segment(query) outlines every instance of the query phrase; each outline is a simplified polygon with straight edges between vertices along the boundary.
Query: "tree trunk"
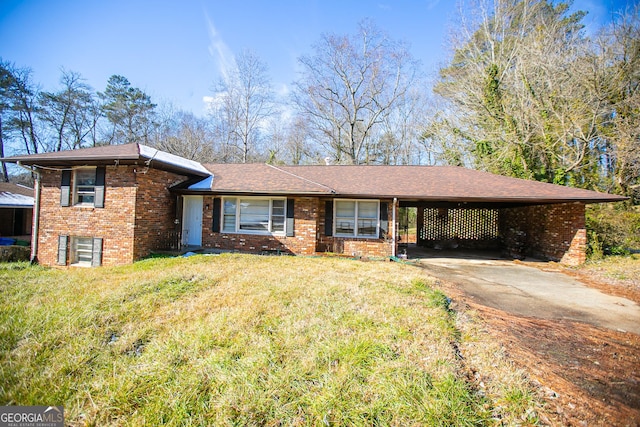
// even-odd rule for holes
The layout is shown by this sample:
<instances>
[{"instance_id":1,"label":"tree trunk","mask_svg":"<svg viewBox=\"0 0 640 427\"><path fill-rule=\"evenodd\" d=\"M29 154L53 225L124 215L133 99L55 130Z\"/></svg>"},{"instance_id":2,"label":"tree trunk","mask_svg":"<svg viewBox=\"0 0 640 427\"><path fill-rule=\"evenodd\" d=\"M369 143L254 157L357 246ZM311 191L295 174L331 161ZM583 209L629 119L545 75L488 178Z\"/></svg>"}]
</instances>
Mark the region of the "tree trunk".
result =
<instances>
[{"instance_id":1,"label":"tree trunk","mask_svg":"<svg viewBox=\"0 0 640 427\"><path fill-rule=\"evenodd\" d=\"M0 117L0 158L4 158L4 149L3 132L2 121L2 117ZM3 160L2 163L2 178L4 182L9 182L8 172L7 169L6 164Z\"/></svg>"}]
</instances>

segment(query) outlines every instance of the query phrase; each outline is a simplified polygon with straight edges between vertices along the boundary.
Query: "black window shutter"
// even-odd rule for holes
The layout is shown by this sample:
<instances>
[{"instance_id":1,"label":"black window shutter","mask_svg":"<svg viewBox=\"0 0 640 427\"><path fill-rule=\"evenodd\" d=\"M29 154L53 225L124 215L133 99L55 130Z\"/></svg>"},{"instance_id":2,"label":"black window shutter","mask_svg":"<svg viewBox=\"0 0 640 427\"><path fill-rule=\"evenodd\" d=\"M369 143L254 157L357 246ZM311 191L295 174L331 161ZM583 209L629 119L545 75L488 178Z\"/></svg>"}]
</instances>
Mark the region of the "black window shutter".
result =
<instances>
[{"instance_id":1,"label":"black window shutter","mask_svg":"<svg viewBox=\"0 0 640 427\"><path fill-rule=\"evenodd\" d=\"M286 225L286 236L291 237L295 235L294 229L295 225L294 220L294 199L287 199Z\"/></svg>"},{"instance_id":2,"label":"black window shutter","mask_svg":"<svg viewBox=\"0 0 640 427\"><path fill-rule=\"evenodd\" d=\"M388 203L384 202L380 202L380 223L379 238L385 238L388 234L389 230L388 217Z\"/></svg>"},{"instance_id":3,"label":"black window shutter","mask_svg":"<svg viewBox=\"0 0 640 427\"><path fill-rule=\"evenodd\" d=\"M57 265L66 265L67 263L67 259L68 243L69 237L65 235L60 235L58 239L58 252Z\"/></svg>"},{"instance_id":4,"label":"black window shutter","mask_svg":"<svg viewBox=\"0 0 640 427\"><path fill-rule=\"evenodd\" d=\"M104 208L105 186L105 177L106 167L97 167L96 170L95 193L94 202L94 207L99 208Z\"/></svg>"},{"instance_id":5,"label":"black window shutter","mask_svg":"<svg viewBox=\"0 0 640 427\"><path fill-rule=\"evenodd\" d=\"M101 266L102 262L102 255L103 239L101 238L93 238L92 253L92 260L91 264L93 267L100 266Z\"/></svg>"},{"instance_id":6,"label":"black window shutter","mask_svg":"<svg viewBox=\"0 0 640 427\"><path fill-rule=\"evenodd\" d=\"M212 215L213 213L212 230L214 232L220 232L221 230L221 199L219 198L214 198L213 201L213 210Z\"/></svg>"},{"instance_id":7,"label":"black window shutter","mask_svg":"<svg viewBox=\"0 0 640 427\"><path fill-rule=\"evenodd\" d=\"M325 204L325 236L332 236L333 234L333 201L326 201Z\"/></svg>"},{"instance_id":8,"label":"black window shutter","mask_svg":"<svg viewBox=\"0 0 640 427\"><path fill-rule=\"evenodd\" d=\"M60 205L65 207L70 205L71 188L71 170L63 170L62 173L61 188Z\"/></svg>"}]
</instances>

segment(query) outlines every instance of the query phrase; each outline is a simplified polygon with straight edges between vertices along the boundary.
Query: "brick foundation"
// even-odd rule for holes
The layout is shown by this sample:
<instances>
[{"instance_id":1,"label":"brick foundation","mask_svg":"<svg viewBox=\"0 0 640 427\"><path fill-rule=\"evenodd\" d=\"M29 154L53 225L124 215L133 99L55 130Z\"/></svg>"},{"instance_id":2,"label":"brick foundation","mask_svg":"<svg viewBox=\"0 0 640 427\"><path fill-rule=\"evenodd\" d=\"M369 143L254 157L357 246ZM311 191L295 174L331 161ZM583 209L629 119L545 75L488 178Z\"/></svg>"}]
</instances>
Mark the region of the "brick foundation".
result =
<instances>
[{"instance_id":1,"label":"brick foundation","mask_svg":"<svg viewBox=\"0 0 640 427\"><path fill-rule=\"evenodd\" d=\"M578 265L586 262L586 248L585 205L581 203L565 203L567 204L540 205L500 209L500 230L507 254L516 255L521 251L523 256L531 256L553 261L557 261L570 265Z\"/></svg>"}]
</instances>

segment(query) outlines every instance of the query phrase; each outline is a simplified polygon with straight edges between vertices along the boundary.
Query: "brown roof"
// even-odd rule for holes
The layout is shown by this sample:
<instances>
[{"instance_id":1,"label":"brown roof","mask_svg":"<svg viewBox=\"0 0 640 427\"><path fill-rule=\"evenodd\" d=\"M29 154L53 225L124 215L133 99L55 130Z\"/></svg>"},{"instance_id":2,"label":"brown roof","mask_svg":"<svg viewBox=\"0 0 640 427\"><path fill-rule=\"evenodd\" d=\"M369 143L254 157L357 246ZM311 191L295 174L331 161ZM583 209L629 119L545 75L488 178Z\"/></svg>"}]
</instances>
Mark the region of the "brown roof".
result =
<instances>
[{"instance_id":1,"label":"brown roof","mask_svg":"<svg viewBox=\"0 0 640 427\"><path fill-rule=\"evenodd\" d=\"M137 164L189 175L206 176L209 172L199 163L140 144L133 143L129 144L101 146L72 150L13 156L2 159L8 162L20 163L25 165L46 166L90 165L114 163L123 164Z\"/></svg>"},{"instance_id":2,"label":"brown roof","mask_svg":"<svg viewBox=\"0 0 640 427\"><path fill-rule=\"evenodd\" d=\"M40 166L56 166L115 163L144 165L171 171L194 178L173 189L193 193L210 193L321 195L360 198L397 198L404 201L416 201L481 203L556 203L576 201L594 203L625 200L621 196L501 176L459 167L445 166L275 166L264 164L213 164L205 165L139 144L127 144L31 155L8 157L5 161Z\"/></svg>"},{"instance_id":3,"label":"brown roof","mask_svg":"<svg viewBox=\"0 0 640 427\"><path fill-rule=\"evenodd\" d=\"M34 203L34 192L32 188L12 183L0 182L0 208L26 208L33 207Z\"/></svg>"},{"instance_id":4,"label":"brown roof","mask_svg":"<svg viewBox=\"0 0 640 427\"><path fill-rule=\"evenodd\" d=\"M0 182L0 193L9 193L26 196L30 197L34 197L34 192L33 188L22 185L11 183L4 182Z\"/></svg>"},{"instance_id":5,"label":"brown roof","mask_svg":"<svg viewBox=\"0 0 640 427\"><path fill-rule=\"evenodd\" d=\"M205 166L214 174L211 186L211 191L222 193L251 193L274 194L331 194L331 188L280 168L266 164L214 164Z\"/></svg>"},{"instance_id":6,"label":"brown roof","mask_svg":"<svg viewBox=\"0 0 640 427\"><path fill-rule=\"evenodd\" d=\"M342 197L373 198L397 198L402 200L423 201L517 203L553 203L577 201L592 203L624 200L624 197L587 190L501 176L460 167L446 166L349 166L343 165L321 166L273 166L261 164L210 164L205 166L214 174L211 186L212 191L218 193L226 192L267 194L272 193L338 195Z\"/></svg>"},{"instance_id":7,"label":"brown roof","mask_svg":"<svg viewBox=\"0 0 640 427\"><path fill-rule=\"evenodd\" d=\"M137 160L140 156L138 144L133 143L131 144L102 146L55 152L50 152L27 155L19 155L6 158L5 160L14 162L19 161L24 164L59 164L59 162L103 160L113 161L114 160Z\"/></svg>"}]
</instances>

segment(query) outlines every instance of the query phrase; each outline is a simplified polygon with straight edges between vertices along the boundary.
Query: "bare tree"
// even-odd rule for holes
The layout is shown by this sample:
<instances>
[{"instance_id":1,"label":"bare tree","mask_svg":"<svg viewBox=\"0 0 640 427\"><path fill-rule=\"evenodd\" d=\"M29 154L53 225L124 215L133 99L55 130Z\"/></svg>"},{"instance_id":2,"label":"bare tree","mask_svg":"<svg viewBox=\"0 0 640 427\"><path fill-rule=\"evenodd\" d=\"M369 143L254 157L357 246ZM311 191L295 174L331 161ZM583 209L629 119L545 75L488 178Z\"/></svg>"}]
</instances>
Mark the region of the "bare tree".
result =
<instances>
[{"instance_id":1,"label":"bare tree","mask_svg":"<svg viewBox=\"0 0 640 427\"><path fill-rule=\"evenodd\" d=\"M211 107L211 116L218 134L228 151L225 157L228 161L238 161L245 163L258 155L263 136L269 120L276 114L274 95L266 64L252 51L244 50L236 60L236 68L231 71L225 80L220 81L217 86Z\"/></svg>"},{"instance_id":2,"label":"bare tree","mask_svg":"<svg viewBox=\"0 0 640 427\"><path fill-rule=\"evenodd\" d=\"M100 114L92 89L83 80L80 74L63 69L60 81L62 88L59 92L41 92L39 101L40 105L39 116L44 123L52 130L54 134L52 144L48 145L46 151L57 151L80 148L86 146L95 145L96 127Z\"/></svg>"},{"instance_id":3,"label":"bare tree","mask_svg":"<svg viewBox=\"0 0 640 427\"><path fill-rule=\"evenodd\" d=\"M604 104L585 75L584 57L589 45L581 32L583 12L569 13L569 4L561 2L555 3L545 0L495 0L481 1L473 7L461 7L461 22L457 27L460 38L453 38L453 55L450 65L440 70L440 79L434 88L436 92L449 101L435 130L444 131L439 137L444 141L452 138L466 141L468 150L477 166L494 172L563 184L569 183L586 187L595 185L588 171L598 160L590 154L599 142L597 130L604 111ZM588 71L597 74L599 69Z\"/></svg>"},{"instance_id":4,"label":"bare tree","mask_svg":"<svg viewBox=\"0 0 640 427\"><path fill-rule=\"evenodd\" d=\"M419 84L411 88L399 99L395 106L384 114L381 127L383 131L379 141L377 151L381 164L420 164L424 162L421 143L419 143L423 126L427 118L426 103L427 99L424 90L425 85Z\"/></svg>"},{"instance_id":5,"label":"bare tree","mask_svg":"<svg viewBox=\"0 0 640 427\"><path fill-rule=\"evenodd\" d=\"M640 201L640 29L640 4L631 9L627 10L603 30L595 42L594 56L605 68L606 74L596 82L598 93L605 96L610 111L601 127L601 135L607 142L605 153L607 172L611 177L613 186L623 194L633 197L636 202Z\"/></svg>"},{"instance_id":6,"label":"bare tree","mask_svg":"<svg viewBox=\"0 0 640 427\"><path fill-rule=\"evenodd\" d=\"M379 157L376 151L378 129L389 111L404 97L416 78L419 68L417 63L410 54L406 45L390 38L369 21L360 23L356 36L328 34L323 35L320 42L314 46L314 56L301 56L298 61L302 66L301 78L294 85L293 100L300 112L307 120L316 138L323 144L335 161L355 164L375 162Z\"/></svg>"},{"instance_id":7,"label":"bare tree","mask_svg":"<svg viewBox=\"0 0 640 427\"><path fill-rule=\"evenodd\" d=\"M20 68L10 63L0 60L1 96L3 122L3 143L6 143L6 137L11 135L11 139L18 139L24 152L31 154L39 152L39 135L37 129L37 120L36 116L38 108L37 98L38 100L39 89L33 82L31 76L31 70L27 68Z\"/></svg>"},{"instance_id":8,"label":"bare tree","mask_svg":"<svg viewBox=\"0 0 640 427\"><path fill-rule=\"evenodd\" d=\"M268 162L276 164L289 164L296 165L312 163L317 163L321 157L311 139L306 120L301 116L296 116L288 119L282 115L278 120L271 120L269 128Z\"/></svg>"},{"instance_id":9,"label":"bare tree","mask_svg":"<svg viewBox=\"0 0 640 427\"><path fill-rule=\"evenodd\" d=\"M189 159L205 163L219 161L220 159L216 152L215 139L208 120L197 117L190 112L180 111L176 111L170 110L159 113L159 124L153 133L149 143L156 148Z\"/></svg>"}]
</instances>

